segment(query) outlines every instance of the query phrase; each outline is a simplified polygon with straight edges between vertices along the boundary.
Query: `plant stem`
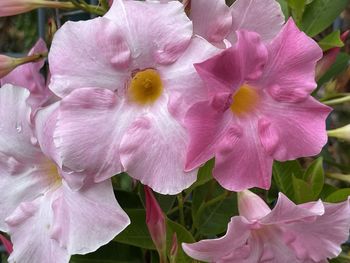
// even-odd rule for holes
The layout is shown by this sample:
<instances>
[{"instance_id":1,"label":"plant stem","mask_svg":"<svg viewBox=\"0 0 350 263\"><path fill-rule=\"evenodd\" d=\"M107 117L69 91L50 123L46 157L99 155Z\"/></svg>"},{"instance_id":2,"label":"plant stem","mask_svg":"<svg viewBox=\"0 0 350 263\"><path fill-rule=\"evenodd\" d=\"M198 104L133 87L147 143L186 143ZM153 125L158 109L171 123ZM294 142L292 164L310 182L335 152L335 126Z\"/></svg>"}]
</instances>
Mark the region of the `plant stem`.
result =
<instances>
[{"instance_id":1,"label":"plant stem","mask_svg":"<svg viewBox=\"0 0 350 263\"><path fill-rule=\"evenodd\" d=\"M185 225L184 209L183 202L183 198L182 193L181 193L177 195L178 205L179 210L180 222L184 227Z\"/></svg>"},{"instance_id":2,"label":"plant stem","mask_svg":"<svg viewBox=\"0 0 350 263\"><path fill-rule=\"evenodd\" d=\"M341 98L329 100L327 101L323 101L324 104L331 106L344 103L345 102L350 102L350 97L349 95Z\"/></svg>"},{"instance_id":3,"label":"plant stem","mask_svg":"<svg viewBox=\"0 0 350 263\"><path fill-rule=\"evenodd\" d=\"M345 182L350 183L350 175L337 173L326 173L326 176L329 178L339 180Z\"/></svg>"}]
</instances>

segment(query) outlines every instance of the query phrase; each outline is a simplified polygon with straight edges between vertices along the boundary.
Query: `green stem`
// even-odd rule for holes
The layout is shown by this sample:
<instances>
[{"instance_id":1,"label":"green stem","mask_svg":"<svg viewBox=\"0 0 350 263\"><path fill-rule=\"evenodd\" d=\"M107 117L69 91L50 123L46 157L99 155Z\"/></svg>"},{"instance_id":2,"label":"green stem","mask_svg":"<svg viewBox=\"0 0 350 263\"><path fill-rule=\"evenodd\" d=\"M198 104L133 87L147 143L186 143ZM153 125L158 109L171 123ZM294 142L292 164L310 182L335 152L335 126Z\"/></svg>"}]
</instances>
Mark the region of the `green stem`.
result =
<instances>
[{"instance_id":1,"label":"green stem","mask_svg":"<svg viewBox=\"0 0 350 263\"><path fill-rule=\"evenodd\" d=\"M94 5L90 5L85 2L74 0L70 0L72 5L73 5L77 8L92 14L101 15L101 16L105 14L107 11L108 10L100 6Z\"/></svg>"},{"instance_id":2,"label":"green stem","mask_svg":"<svg viewBox=\"0 0 350 263\"><path fill-rule=\"evenodd\" d=\"M73 3L69 2L51 1L42 1L44 2L40 3L40 7L49 8L67 9L74 9L75 7L75 5Z\"/></svg>"},{"instance_id":3,"label":"green stem","mask_svg":"<svg viewBox=\"0 0 350 263\"><path fill-rule=\"evenodd\" d=\"M344 103L345 102L350 102L350 97L349 95L341 98L329 100L327 101L323 101L324 104L331 106Z\"/></svg>"},{"instance_id":4,"label":"green stem","mask_svg":"<svg viewBox=\"0 0 350 263\"><path fill-rule=\"evenodd\" d=\"M178 205L179 210L180 222L184 227L185 225L184 209L183 197L181 192L180 194L177 195Z\"/></svg>"},{"instance_id":5,"label":"green stem","mask_svg":"<svg viewBox=\"0 0 350 263\"><path fill-rule=\"evenodd\" d=\"M339 180L345 182L350 183L350 175L337 173L326 173L326 176L329 178Z\"/></svg>"},{"instance_id":6,"label":"green stem","mask_svg":"<svg viewBox=\"0 0 350 263\"><path fill-rule=\"evenodd\" d=\"M337 257L344 259L350 260L350 256L346 254L342 253Z\"/></svg>"},{"instance_id":7,"label":"green stem","mask_svg":"<svg viewBox=\"0 0 350 263\"><path fill-rule=\"evenodd\" d=\"M37 61L48 56L48 53L46 52L44 53L40 53L25 57L20 58L16 58L14 59L16 63L17 66L28 63L32 62L36 62Z\"/></svg>"}]
</instances>

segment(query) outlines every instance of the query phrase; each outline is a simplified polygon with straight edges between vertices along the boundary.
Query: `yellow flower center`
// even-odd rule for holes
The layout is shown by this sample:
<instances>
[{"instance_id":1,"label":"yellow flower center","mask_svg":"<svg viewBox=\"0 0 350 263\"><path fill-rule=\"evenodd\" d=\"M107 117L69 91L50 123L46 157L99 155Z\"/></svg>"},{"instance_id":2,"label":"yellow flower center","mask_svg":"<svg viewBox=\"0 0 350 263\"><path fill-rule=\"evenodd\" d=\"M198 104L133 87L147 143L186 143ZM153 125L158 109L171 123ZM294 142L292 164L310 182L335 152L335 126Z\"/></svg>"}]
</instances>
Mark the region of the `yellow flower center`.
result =
<instances>
[{"instance_id":1,"label":"yellow flower center","mask_svg":"<svg viewBox=\"0 0 350 263\"><path fill-rule=\"evenodd\" d=\"M233 93L233 101L230 107L232 112L236 114L237 115L242 115L250 112L254 109L258 102L259 98L259 96L256 90L252 87L246 84L243 84L238 90L234 95Z\"/></svg>"},{"instance_id":2,"label":"yellow flower center","mask_svg":"<svg viewBox=\"0 0 350 263\"><path fill-rule=\"evenodd\" d=\"M49 160L48 161L47 165L48 165L46 172L47 170L47 175L51 184L54 188L56 186L58 187L62 185L62 178L59 173L57 167L55 163Z\"/></svg>"},{"instance_id":3,"label":"yellow flower center","mask_svg":"<svg viewBox=\"0 0 350 263\"><path fill-rule=\"evenodd\" d=\"M147 70L140 71L135 74L132 79L129 86L128 93L130 99L135 102L142 105L151 104L153 103L161 96L163 88L162 82L159 74L156 70L152 69L145 69Z\"/></svg>"}]
</instances>

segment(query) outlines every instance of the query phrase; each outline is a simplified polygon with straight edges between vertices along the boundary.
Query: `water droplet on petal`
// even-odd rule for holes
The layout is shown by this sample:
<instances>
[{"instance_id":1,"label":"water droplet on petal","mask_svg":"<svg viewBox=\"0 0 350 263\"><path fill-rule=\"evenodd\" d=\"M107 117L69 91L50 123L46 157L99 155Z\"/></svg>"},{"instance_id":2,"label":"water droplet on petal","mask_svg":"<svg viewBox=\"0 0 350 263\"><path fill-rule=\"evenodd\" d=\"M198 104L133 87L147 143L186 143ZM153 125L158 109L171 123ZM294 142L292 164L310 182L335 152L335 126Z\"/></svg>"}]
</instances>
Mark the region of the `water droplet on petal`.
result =
<instances>
[{"instance_id":1,"label":"water droplet on petal","mask_svg":"<svg viewBox=\"0 0 350 263\"><path fill-rule=\"evenodd\" d=\"M16 124L16 129L18 133L22 132L22 125L19 123Z\"/></svg>"},{"instance_id":2,"label":"water droplet on petal","mask_svg":"<svg viewBox=\"0 0 350 263\"><path fill-rule=\"evenodd\" d=\"M36 145L38 142L37 138L35 137L31 137L30 140L33 145Z\"/></svg>"}]
</instances>

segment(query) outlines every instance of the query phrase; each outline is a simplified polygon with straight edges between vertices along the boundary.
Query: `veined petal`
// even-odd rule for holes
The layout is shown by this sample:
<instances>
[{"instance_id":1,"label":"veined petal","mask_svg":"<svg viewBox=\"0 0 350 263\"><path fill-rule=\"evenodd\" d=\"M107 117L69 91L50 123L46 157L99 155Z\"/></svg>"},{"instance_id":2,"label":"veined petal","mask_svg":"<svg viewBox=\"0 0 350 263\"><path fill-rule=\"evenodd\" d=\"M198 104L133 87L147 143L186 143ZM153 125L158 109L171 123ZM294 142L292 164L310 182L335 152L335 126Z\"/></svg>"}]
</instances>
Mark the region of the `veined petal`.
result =
<instances>
[{"instance_id":1,"label":"veined petal","mask_svg":"<svg viewBox=\"0 0 350 263\"><path fill-rule=\"evenodd\" d=\"M250 221L253 221L258 220L264 217L271 212L271 210L261 197L248 190L244 190L246 191L239 192L238 195L238 203L239 215L244 217Z\"/></svg>"},{"instance_id":2,"label":"veined petal","mask_svg":"<svg viewBox=\"0 0 350 263\"><path fill-rule=\"evenodd\" d=\"M61 101L58 113L58 118L57 127L54 133L54 141L59 154L62 159L62 167L68 174L65 178L70 186L74 188L80 188L89 176L93 177L96 182L100 182L114 175L123 171L119 155L119 144L126 129L137 116L135 112L135 108L125 106L113 92L106 89L92 88L83 88L75 91Z\"/></svg>"},{"instance_id":3,"label":"veined petal","mask_svg":"<svg viewBox=\"0 0 350 263\"><path fill-rule=\"evenodd\" d=\"M144 2L140 1L129 1L115 0L109 11L106 13L105 17L110 19L118 25L118 29L125 35L131 50L133 61L133 68L139 68L141 69L154 66L158 64L169 64L175 62L182 54L189 44L192 36L192 23L187 17L180 2L176 1L163 2L162 4L151 1Z\"/></svg>"},{"instance_id":4,"label":"veined petal","mask_svg":"<svg viewBox=\"0 0 350 263\"><path fill-rule=\"evenodd\" d=\"M189 172L184 172L186 148L188 143L188 138L186 132L179 122L174 119L167 110L164 102L163 105L159 105L156 110L148 113L134 121L123 137L120 146L120 157L123 166L130 176L149 186L155 191L164 194L177 194L191 185L196 179L197 170Z\"/></svg>"},{"instance_id":5,"label":"veined petal","mask_svg":"<svg viewBox=\"0 0 350 263\"><path fill-rule=\"evenodd\" d=\"M265 189L269 189L271 182L272 164L273 160L272 157L267 154L259 141L256 131L257 128L255 123L255 119L251 120L232 122L224 137L217 146L217 152L215 156L215 166L213 170L213 175L224 188L234 191L241 191L253 187L259 187Z\"/></svg>"},{"instance_id":6,"label":"veined petal","mask_svg":"<svg viewBox=\"0 0 350 263\"><path fill-rule=\"evenodd\" d=\"M192 0L190 4L191 6L190 17L193 23L193 27L194 33L201 36L207 40L212 43L223 44L223 41L230 31L232 24L232 18L231 14L230 9L226 4L224 0L219 0L215 1L209 0Z\"/></svg>"},{"instance_id":7,"label":"veined petal","mask_svg":"<svg viewBox=\"0 0 350 263\"><path fill-rule=\"evenodd\" d=\"M281 226L286 231L285 238L288 242L288 244L295 252L299 259L311 259L316 262L330 258L336 257L341 251L341 244L348 239L350 226L350 211L349 200L336 204L324 203L325 212L322 216L318 216L313 222L304 221L296 222L293 224L288 224Z\"/></svg>"},{"instance_id":8,"label":"veined petal","mask_svg":"<svg viewBox=\"0 0 350 263\"><path fill-rule=\"evenodd\" d=\"M67 263L69 260L69 256L66 250L60 246L56 241L50 238L50 234L52 223L52 217L53 215L51 207L52 203L52 192L48 192L48 193L31 202L25 202L20 205L11 216L7 218L7 222L10 227L11 240L12 240L14 246L14 250L9 259L9 263L21 262L25 263L40 262L48 262Z\"/></svg>"},{"instance_id":9,"label":"veined petal","mask_svg":"<svg viewBox=\"0 0 350 263\"><path fill-rule=\"evenodd\" d=\"M55 199L52 204L53 214L53 220L51 232L51 238L55 239L60 246L66 248L69 254L84 254L95 251L101 246L106 244L110 241L126 227L130 222L129 218L116 201L113 190L111 180L107 180L97 184L86 185L79 191L73 191L67 186L63 184L61 188L55 192Z\"/></svg>"},{"instance_id":10,"label":"veined petal","mask_svg":"<svg viewBox=\"0 0 350 263\"><path fill-rule=\"evenodd\" d=\"M280 6L276 0L238 0L233 3L231 7L232 21L232 25L231 32L228 38L233 44L236 40L235 31L240 30L245 30L255 32L259 34L264 42L268 42L274 38L280 30L285 20L283 13Z\"/></svg>"},{"instance_id":11,"label":"veined petal","mask_svg":"<svg viewBox=\"0 0 350 263\"><path fill-rule=\"evenodd\" d=\"M124 38L123 33L117 25L108 19L99 17L88 21L70 22L65 23L60 30L56 33L50 50L49 57L50 70L52 75L49 87L58 96L63 97L67 95L75 89L86 87L94 87L105 88L113 91L124 87L125 80L129 77L125 70L129 67L131 55L128 44Z\"/></svg>"},{"instance_id":12,"label":"veined petal","mask_svg":"<svg viewBox=\"0 0 350 263\"><path fill-rule=\"evenodd\" d=\"M250 224L245 218L240 216L235 216L237 217L233 217L228 225L227 233L223 237L216 239L201 240L201 241L191 244L182 243L182 246L187 255L197 260L209 262L223 262L220 260L229 255L235 250L241 248L245 245L250 235Z\"/></svg>"},{"instance_id":13,"label":"veined petal","mask_svg":"<svg viewBox=\"0 0 350 263\"><path fill-rule=\"evenodd\" d=\"M260 141L264 147L265 151L275 159L279 161L284 161L306 156L313 156L318 154L326 143L328 138L326 131L326 119L332 109L320 103L312 97L310 97L303 101L298 103L279 103L269 98L263 99L261 110L264 116L260 119L258 124Z\"/></svg>"},{"instance_id":14,"label":"veined petal","mask_svg":"<svg viewBox=\"0 0 350 263\"><path fill-rule=\"evenodd\" d=\"M276 38L267 46L269 55L269 59L264 70L261 82L261 85L265 87L272 98L279 102L297 102L305 100L316 86L315 79L315 69L317 61L322 57L322 51L316 42L299 30L292 19L289 19L288 21Z\"/></svg>"}]
</instances>

